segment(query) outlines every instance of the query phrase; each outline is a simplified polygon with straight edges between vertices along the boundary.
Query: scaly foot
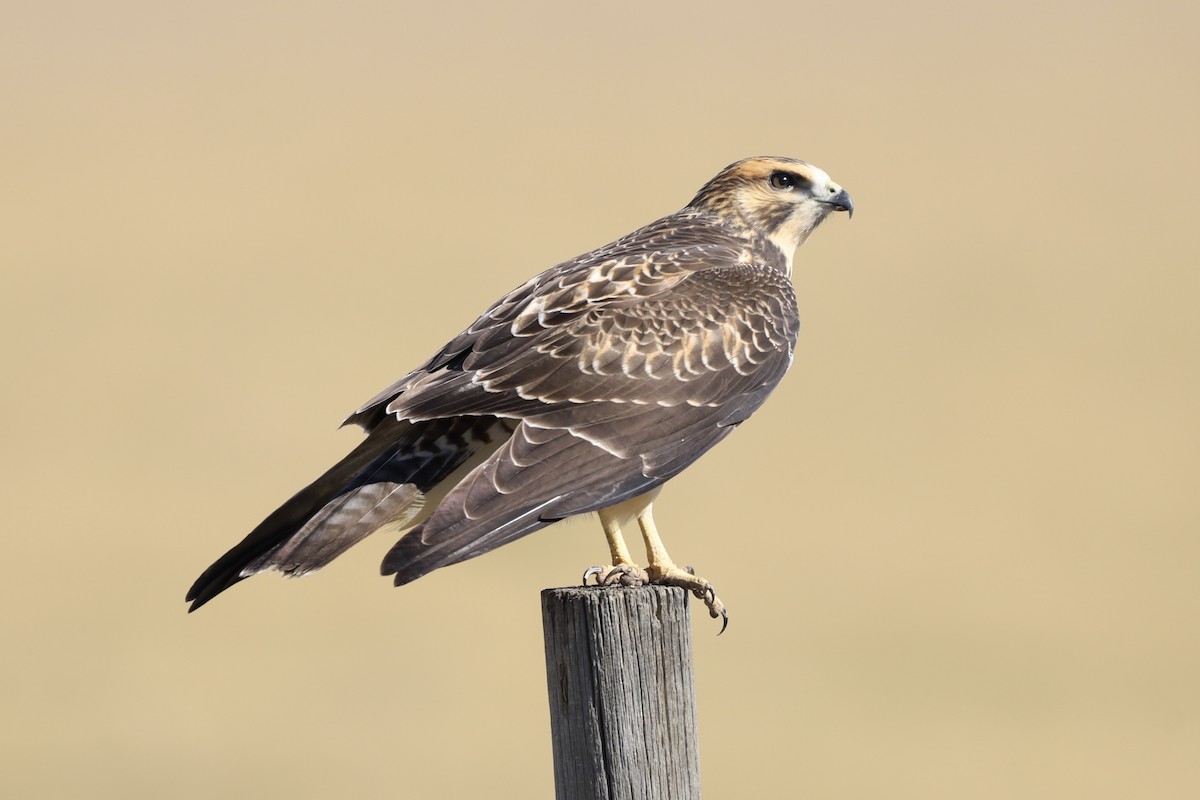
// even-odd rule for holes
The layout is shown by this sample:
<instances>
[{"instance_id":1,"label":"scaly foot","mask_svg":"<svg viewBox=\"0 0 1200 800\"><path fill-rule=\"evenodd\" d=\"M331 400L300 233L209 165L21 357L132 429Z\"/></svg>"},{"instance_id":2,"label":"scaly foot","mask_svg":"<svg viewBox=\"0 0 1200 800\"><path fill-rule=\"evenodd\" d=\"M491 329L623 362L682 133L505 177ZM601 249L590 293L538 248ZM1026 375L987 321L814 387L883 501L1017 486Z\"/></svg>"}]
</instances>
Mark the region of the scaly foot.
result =
<instances>
[{"instance_id":1,"label":"scaly foot","mask_svg":"<svg viewBox=\"0 0 1200 800\"><path fill-rule=\"evenodd\" d=\"M650 583L680 587L691 592L705 603L712 618L722 618L722 628L718 635L724 632L728 624L728 614L724 605L717 596L714 588L709 581L696 575L691 567L682 569L673 564L651 564L648 568Z\"/></svg>"},{"instance_id":2,"label":"scaly foot","mask_svg":"<svg viewBox=\"0 0 1200 800\"><path fill-rule=\"evenodd\" d=\"M595 585L602 586L620 585L627 586L643 586L651 581L646 571L634 564L618 564L616 565L597 565L588 568L583 575L583 584L587 586L589 578L595 577Z\"/></svg>"}]
</instances>

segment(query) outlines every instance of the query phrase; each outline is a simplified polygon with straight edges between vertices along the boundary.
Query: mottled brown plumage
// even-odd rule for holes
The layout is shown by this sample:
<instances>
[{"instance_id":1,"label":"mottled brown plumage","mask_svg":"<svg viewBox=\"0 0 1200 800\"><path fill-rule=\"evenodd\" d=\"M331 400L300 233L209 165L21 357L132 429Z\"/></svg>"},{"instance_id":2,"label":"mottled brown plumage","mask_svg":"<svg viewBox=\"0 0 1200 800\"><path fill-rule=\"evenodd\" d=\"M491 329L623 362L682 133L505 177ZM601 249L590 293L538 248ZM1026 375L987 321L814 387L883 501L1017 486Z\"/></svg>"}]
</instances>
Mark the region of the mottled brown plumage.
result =
<instances>
[{"instance_id":1,"label":"mottled brown plumage","mask_svg":"<svg viewBox=\"0 0 1200 800\"><path fill-rule=\"evenodd\" d=\"M704 597L714 615L725 612L708 583L674 567L654 532L649 506L660 487L733 430L759 407L790 366L799 322L790 275L794 250L831 211L853 209L848 195L818 168L792 159L755 158L733 164L704 186L689 205L612 243L545 271L507 294L424 364L380 393L346 420L364 427L369 436L354 452L278 510L200 577L187 596L194 610L233 583L267 568L297 575L317 569L376 529L410 529L385 557L383 569L399 586L444 565L474 557L569 516L600 510L614 563L598 579L628 582L649 579L683 585ZM632 564L621 540L620 524L637 517L647 541L650 565L646 572Z\"/></svg>"}]
</instances>

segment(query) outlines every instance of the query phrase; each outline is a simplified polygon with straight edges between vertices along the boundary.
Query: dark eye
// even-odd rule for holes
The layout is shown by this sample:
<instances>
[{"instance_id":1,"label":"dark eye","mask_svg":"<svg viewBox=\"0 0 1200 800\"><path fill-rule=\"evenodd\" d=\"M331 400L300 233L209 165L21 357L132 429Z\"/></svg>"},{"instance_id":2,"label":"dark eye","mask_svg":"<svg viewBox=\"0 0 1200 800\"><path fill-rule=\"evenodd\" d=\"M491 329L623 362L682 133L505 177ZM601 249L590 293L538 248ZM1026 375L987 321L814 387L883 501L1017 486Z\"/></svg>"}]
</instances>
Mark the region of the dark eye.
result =
<instances>
[{"instance_id":1,"label":"dark eye","mask_svg":"<svg viewBox=\"0 0 1200 800\"><path fill-rule=\"evenodd\" d=\"M770 175L769 180L771 187L777 190L786 190L794 188L797 185L796 176L786 172L775 172Z\"/></svg>"}]
</instances>

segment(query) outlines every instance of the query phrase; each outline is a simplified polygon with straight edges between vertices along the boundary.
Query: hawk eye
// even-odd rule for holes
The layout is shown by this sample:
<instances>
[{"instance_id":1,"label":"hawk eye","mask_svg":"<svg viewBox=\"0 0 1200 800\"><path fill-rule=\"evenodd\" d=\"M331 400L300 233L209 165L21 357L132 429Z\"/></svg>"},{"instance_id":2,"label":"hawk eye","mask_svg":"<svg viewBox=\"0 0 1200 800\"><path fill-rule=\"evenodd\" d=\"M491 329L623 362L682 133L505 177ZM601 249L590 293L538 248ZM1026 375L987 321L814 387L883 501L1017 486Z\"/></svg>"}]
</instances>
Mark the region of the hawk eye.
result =
<instances>
[{"instance_id":1,"label":"hawk eye","mask_svg":"<svg viewBox=\"0 0 1200 800\"><path fill-rule=\"evenodd\" d=\"M785 172L775 172L770 175L769 182L773 189L780 190L786 190L794 188L797 183L795 175Z\"/></svg>"}]
</instances>

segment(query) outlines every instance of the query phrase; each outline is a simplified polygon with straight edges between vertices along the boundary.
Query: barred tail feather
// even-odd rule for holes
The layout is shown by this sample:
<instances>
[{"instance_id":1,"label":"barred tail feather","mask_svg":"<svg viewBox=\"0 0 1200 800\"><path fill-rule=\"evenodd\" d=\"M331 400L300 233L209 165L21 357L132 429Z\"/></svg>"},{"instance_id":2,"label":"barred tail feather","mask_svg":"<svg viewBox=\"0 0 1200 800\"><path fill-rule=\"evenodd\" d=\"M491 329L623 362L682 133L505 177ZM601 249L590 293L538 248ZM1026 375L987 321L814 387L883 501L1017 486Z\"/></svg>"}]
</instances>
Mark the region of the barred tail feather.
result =
<instances>
[{"instance_id":1,"label":"barred tail feather","mask_svg":"<svg viewBox=\"0 0 1200 800\"><path fill-rule=\"evenodd\" d=\"M192 612L236 583L262 571L277 570L289 576L299 576L319 569L368 535L382 528L402 528L414 524L423 511L430 509L425 497L481 448L493 449L510 429L493 417L440 419L414 423L387 418L380 422L360 445L335 466L272 513L243 540L209 567L186 594Z\"/></svg>"}]
</instances>

